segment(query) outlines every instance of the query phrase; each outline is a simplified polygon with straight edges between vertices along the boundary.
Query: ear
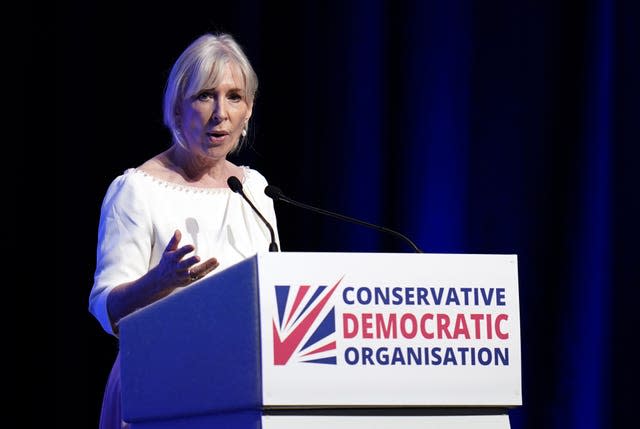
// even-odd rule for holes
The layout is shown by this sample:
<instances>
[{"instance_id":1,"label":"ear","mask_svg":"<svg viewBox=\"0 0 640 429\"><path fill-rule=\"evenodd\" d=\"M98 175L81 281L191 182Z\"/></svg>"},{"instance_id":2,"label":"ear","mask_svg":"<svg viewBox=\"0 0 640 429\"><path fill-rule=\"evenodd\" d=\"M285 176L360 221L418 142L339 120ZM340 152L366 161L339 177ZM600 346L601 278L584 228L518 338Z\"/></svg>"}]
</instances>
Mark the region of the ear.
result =
<instances>
[{"instance_id":1,"label":"ear","mask_svg":"<svg viewBox=\"0 0 640 429\"><path fill-rule=\"evenodd\" d=\"M174 110L173 114L174 122L177 124L181 124L182 116L182 106L178 105L177 105Z\"/></svg>"},{"instance_id":2,"label":"ear","mask_svg":"<svg viewBox=\"0 0 640 429\"><path fill-rule=\"evenodd\" d=\"M245 116L245 122L248 122L251 116L252 116L253 104L254 103L252 103L248 105L248 109Z\"/></svg>"}]
</instances>

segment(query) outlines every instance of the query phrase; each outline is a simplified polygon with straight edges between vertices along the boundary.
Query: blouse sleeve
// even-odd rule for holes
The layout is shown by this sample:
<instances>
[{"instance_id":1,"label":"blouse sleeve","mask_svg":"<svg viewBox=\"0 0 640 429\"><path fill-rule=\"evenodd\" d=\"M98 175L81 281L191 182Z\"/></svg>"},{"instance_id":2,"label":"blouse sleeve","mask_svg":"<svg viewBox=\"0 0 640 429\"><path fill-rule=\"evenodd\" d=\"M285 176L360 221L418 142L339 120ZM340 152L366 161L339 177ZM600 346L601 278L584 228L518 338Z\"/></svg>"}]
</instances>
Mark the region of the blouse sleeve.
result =
<instances>
[{"instance_id":1,"label":"blouse sleeve","mask_svg":"<svg viewBox=\"0 0 640 429\"><path fill-rule=\"evenodd\" d=\"M98 240L96 260L96 270L94 276L94 282L89 299L89 310L107 333L114 335L107 308L107 297L110 291L120 284L138 279L148 271L153 237L153 229L143 192L136 186L136 182L131 180L126 174L115 179L109 187L105 195L101 208L98 232Z\"/></svg>"}]
</instances>

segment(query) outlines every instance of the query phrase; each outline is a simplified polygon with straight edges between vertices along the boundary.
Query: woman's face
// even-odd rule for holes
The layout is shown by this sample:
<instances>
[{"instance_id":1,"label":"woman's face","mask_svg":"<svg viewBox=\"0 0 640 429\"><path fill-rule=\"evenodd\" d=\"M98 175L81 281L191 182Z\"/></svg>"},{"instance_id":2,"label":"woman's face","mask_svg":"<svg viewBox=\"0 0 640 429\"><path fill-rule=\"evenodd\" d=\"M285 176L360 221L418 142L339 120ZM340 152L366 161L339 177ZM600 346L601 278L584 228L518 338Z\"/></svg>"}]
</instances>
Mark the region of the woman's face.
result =
<instances>
[{"instance_id":1,"label":"woman's face","mask_svg":"<svg viewBox=\"0 0 640 429\"><path fill-rule=\"evenodd\" d=\"M189 150L194 154L218 159L225 158L230 151L234 149L240 139L241 133L252 112L252 106L248 103L241 71L237 66L227 64L219 81L217 87L203 90L194 96L183 101L181 112L181 128Z\"/></svg>"}]
</instances>

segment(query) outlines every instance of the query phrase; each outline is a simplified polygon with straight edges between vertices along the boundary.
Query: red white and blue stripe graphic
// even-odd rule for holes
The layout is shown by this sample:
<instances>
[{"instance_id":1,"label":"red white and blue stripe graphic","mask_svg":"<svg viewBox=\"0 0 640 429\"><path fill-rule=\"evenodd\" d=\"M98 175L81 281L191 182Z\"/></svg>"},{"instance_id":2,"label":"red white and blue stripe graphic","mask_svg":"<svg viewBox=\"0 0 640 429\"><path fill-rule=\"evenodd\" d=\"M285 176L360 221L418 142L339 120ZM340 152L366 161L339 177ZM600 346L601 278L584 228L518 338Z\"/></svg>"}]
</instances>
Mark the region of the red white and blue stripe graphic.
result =
<instances>
[{"instance_id":1,"label":"red white and blue stripe graphic","mask_svg":"<svg viewBox=\"0 0 640 429\"><path fill-rule=\"evenodd\" d=\"M330 305L331 298L342 279L330 288L325 285L313 287L309 285L302 285L295 287L287 285L276 285L275 290L278 314L273 320L274 365L284 365L290 362L329 364L336 365L335 314L335 306Z\"/></svg>"}]
</instances>

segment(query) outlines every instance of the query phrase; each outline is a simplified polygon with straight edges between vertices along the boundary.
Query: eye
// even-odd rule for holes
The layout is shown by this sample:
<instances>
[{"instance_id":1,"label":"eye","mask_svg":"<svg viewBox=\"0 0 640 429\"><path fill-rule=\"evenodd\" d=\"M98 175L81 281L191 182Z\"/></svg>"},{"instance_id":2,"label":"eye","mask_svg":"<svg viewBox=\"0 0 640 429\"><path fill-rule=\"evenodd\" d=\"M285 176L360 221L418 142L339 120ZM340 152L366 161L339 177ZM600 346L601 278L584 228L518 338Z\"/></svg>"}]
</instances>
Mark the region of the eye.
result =
<instances>
[{"instance_id":1,"label":"eye","mask_svg":"<svg viewBox=\"0 0 640 429\"><path fill-rule=\"evenodd\" d=\"M200 101L206 101L214 98L214 94L212 92L208 91L203 91L196 96L196 99Z\"/></svg>"},{"instance_id":2,"label":"eye","mask_svg":"<svg viewBox=\"0 0 640 429\"><path fill-rule=\"evenodd\" d=\"M233 91L228 93L227 97L229 100L237 102L238 101L242 101L243 99L242 94L241 94L238 92Z\"/></svg>"}]
</instances>

